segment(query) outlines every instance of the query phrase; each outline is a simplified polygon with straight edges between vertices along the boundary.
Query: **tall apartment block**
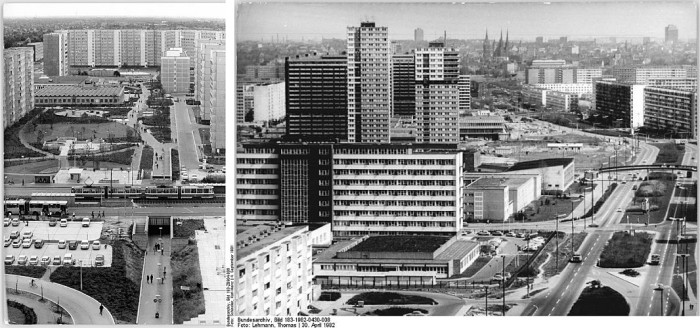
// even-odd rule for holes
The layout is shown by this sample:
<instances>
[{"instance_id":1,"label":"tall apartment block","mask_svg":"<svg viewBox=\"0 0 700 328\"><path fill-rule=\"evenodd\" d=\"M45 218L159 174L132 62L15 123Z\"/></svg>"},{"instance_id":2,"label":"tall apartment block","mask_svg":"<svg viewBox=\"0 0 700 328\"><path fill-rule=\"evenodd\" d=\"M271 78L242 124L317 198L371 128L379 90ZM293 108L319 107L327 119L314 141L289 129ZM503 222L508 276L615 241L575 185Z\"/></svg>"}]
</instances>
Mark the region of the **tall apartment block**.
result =
<instances>
[{"instance_id":1,"label":"tall apartment block","mask_svg":"<svg viewBox=\"0 0 700 328\"><path fill-rule=\"evenodd\" d=\"M221 48L216 50L212 50L208 56L207 65L209 72L203 75L208 79L202 83L209 85L206 103L204 103L203 110L211 120L211 132L210 130L212 152L219 155L224 155L226 147L226 123L225 115L226 111L225 68L226 51Z\"/></svg>"},{"instance_id":2,"label":"tall apartment block","mask_svg":"<svg viewBox=\"0 0 700 328\"><path fill-rule=\"evenodd\" d=\"M348 99L348 142L365 142L386 143L390 142L390 133L391 95L392 91L391 82L391 49L387 27L377 27L374 22L364 22L358 27L347 27L347 47L348 69L347 77Z\"/></svg>"},{"instance_id":3,"label":"tall apartment block","mask_svg":"<svg viewBox=\"0 0 700 328\"><path fill-rule=\"evenodd\" d=\"M4 61L4 92L3 115L3 124L4 128L8 127L23 117L34 108L34 87L33 83L34 55L32 47L17 47L4 49L3 53Z\"/></svg>"},{"instance_id":4,"label":"tall apartment block","mask_svg":"<svg viewBox=\"0 0 700 328\"><path fill-rule=\"evenodd\" d=\"M237 149L236 160L236 220L246 223L278 222L280 217L279 195L280 191L280 163L279 148L271 144L244 144Z\"/></svg>"},{"instance_id":5,"label":"tall apartment block","mask_svg":"<svg viewBox=\"0 0 700 328\"><path fill-rule=\"evenodd\" d=\"M471 77L468 75L459 75L458 80L459 104L459 113L462 114L466 112L471 110Z\"/></svg>"},{"instance_id":6,"label":"tall apartment block","mask_svg":"<svg viewBox=\"0 0 700 328\"><path fill-rule=\"evenodd\" d=\"M195 54L196 58L194 69L194 99L200 102L201 124L209 124L211 120L211 115L212 111L210 97L211 91L210 86L212 85L211 74L216 73L217 68L212 66L213 61L211 56L218 50L225 50L225 40L196 40Z\"/></svg>"},{"instance_id":7,"label":"tall apartment block","mask_svg":"<svg viewBox=\"0 0 700 328\"><path fill-rule=\"evenodd\" d=\"M68 54L68 37L66 33L46 33L43 37L44 74L48 76L64 76L68 74L69 63Z\"/></svg>"},{"instance_id":8,"label":"tall apartment block","mask_svg":"<svg viewBox=\"0 0 700 328\"><path fill-rule=\"evenodd\" d=\"M607 118L611 125L623 128L636 128L644 125L644 85L638 85L626 83L602 81L598 81L595 86L595 105L597 111Z\"/></svg>"},{"instance_id":9,"label":"tall apartment block","mask_svg":"<svg viewBox=\"0 0 700 328\"><path fill-rule=\"evenodd\" d=\"M234 292L233 303L230 307L230 312L238 316L291 316L306 315L308 307L312 300L312 249L309 230L308 226L286 226L282 224L256 226L236 235L236 248L237 258L235 270L233 270Z\"/></svg>"},{"instance_id":10,"label":"tall apartment block","mask_svg":"<svg viewBox=\"0 0 700 328\"><path fill-rule=\"evenodd\" d=\"M196 40L225 40L225 32L221 31L195 30L141 30L137 29L115 30L92 30L62 30L57 32L67 35L68 41L68 65L73 66L136 66L151 67L160 65L163 54L171 48L181 48L190 58L190 67L195 67Z\"/></svg>"},{"instance_id":11,"label":"tall apartment block","mask_svg":"<svg viewBox=\"0 0 700 328\"><path fill-rule=\"evenodd\" d=\"M417 130L416 143L459 143L459 92L458 77L459 71L458 67L459 55L455 49L447 48L441 43L431 43L429 48L417 49L415 53L415 98Z\"/></svg>"},{"instance_id":12,"label":"tall apartment block","mask_svg":"<svg viewBox=\"0 0 700 328\"><path fill-rule=\"evenodd\" d=\"M415 83L414 79L415 75L415 54L396 54L392 56L392 106L392 116L398 116L413 117L415 114Z\"/></svg>"},{"instance_id":13,"label":"tall apartment block","mask_svg":"<svg viewBox=\"0 0 700 328\"><path fill-rule=\"evenodd\" d=\"M265 122L273 120L278 120L284 118L286 113L285 108L285 82L279 82L277 83L264 83L256 84L253 91L254 97L254 107L253 111L254 115L254 121L259 122Z\"/></svg>"},{"instance_id":14,"label":"tall apartment block","mask_svg":"<svg viewBox=\"0 0 700 328\"><path fill-rule=\"evenodd\" d=\"M288 57L285 62L285 99L287 118L286 133L290 140L305 140L324 141L347 140L348 103L347 90L347 58L335 56L307 56Z\"/></svg>"},{"instance_id":15,"label":"tall apartment block","mask_svg":"<svg viewBox=\"0 0 700 328\"><path fill-rule=\"evenodd\" d=\"M565 60L534 60L531 66L526 69L526 83L529 84L556 83L561 83L568 84L575 83L576 74L574 65L567 65Z\"/></svg>"},{"instance_id":16,"label":"tall apartment block","mask_svg":"<svg viewBox=\"0 0 700 328\"><path fill-rule=\"evenodd\" d=\"M688 78L688 67L677 66L657 67L650 66L648 67L617 67L613 69L613 75L617 80L619 82L623 82L637 84L649 84L649 81L654 79L677 78Z\"/></svg>"},{"instance_id":17,"label":"tall apartment block","mask_svg":"<svg viewBox=\"0 0 700 328\"><path fill-rule=\"evenodd\" d=\"M39 61L43 59L44 50L43 49L43 42L29 42L31 43L27 43L27 47L32 47L34 51L34 62Z\"/></svg>"},{"instance_id":18,"label":"tall apartment block","mask_svg":"<svg viewBox=\"0 0 700 328\"><path fill-rule=\"evenodd\" d=\"M463 154L456 150L456 145L452 145L453 150L442 150L440 145L362 144L340 144L333 147L333 171L332 176L333 208L333 234L337 237L354 237L366 235L404 235L408 234L453 236L461 229L463 221L462 175L463 169Z\"/></svg>"},{"instance_id":19,"label":"tall apartment block","mask_svg":"<svg viewBox=\"0 0 700 328\"><path fill-rule=\"evenodd\" d=\"M414 31L414 41L417 42L422 42L424 38L424 32L422 28L416 28Z\"/></svg>"},{"instance_id":20,"label":"tall apartment block","mask_svg":"<svg viewBox=\"0 0 700 328\"><path fill-rule=\"evenodd\" d=\"M674 89L648 86L644 88L644 126L651 129L662 130L669 132L673 132L677 135L689 138L695 138L697 135L697 93L693 91L674 90Z\"/></svg>"},{"instance_id":21,"label":"tall apartment block","mask_svg":"<svg viewBox=\"0 0 700 328\"><path fill-rule=\"evenodd\" d=\"M161 59L161 76L160 76L163 89L165 93L178 94L188 93L190 89L190 58L185 55L183 49L179 48L170 48Z\"/></svg>"},{"instance_id":22,"label":"tall apartment block","mask_svg":"<svg viewBox=\"0 0 700 328\"><path fill-rule=\"evenodd\" d=\"M279 145L280 171L280 218L282 222L305 223L330 223L332 207L332 188L331 184L332 162L332 145L328 143L291 143Z\"/></svg>"},{"instance_id":23,"label":"tall apartment block","mask_svg":"<svg viewBox=\"0 0 700 328\"><path fill-rule=\"evenodd\" d=\"M665 27L665 42L668 43L674 43L678 42L678 28L674 25L669 25Z\"/></svg>"}]
</instances>

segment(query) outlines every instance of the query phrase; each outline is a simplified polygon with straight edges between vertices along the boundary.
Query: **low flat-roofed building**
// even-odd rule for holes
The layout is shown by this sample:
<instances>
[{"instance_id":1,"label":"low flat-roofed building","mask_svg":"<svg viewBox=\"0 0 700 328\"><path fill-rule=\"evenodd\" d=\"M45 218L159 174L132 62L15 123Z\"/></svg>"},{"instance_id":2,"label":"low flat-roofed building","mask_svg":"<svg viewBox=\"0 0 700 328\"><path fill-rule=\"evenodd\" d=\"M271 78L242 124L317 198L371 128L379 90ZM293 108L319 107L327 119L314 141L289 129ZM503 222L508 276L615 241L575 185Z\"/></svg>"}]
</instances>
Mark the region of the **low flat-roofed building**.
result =
<instances>
[{"instance_id":1,"label":"low flat-roofed building","mask_svg":"<svg viewBox=\"0 0 700 328\"><path fill-rule=\"evenodd\" d=\"M232 273L235 282L232 308L234 314L240 316L296 316L305 314L308 306L313 298L312 291L312 250L308 226L289 226L281 224L258 225L236 234L236 253L237 257L236 266Z\"/></svg>"},{"instance_id":2,"label":"low flat-roofed building","mask_svg":"<svg viewBox=\"0 0 700 328\"><path fill-rule=\"evenodd\" d=\"M509 168L507 172L532 173L539 173L542 177L542 191L548 191L559 190L564 191L574 182L574 158L549 158L538 160L519 162Z\"/></svg>"},{"instance_id":3,"label":"low flat-roofed building","mask_svg":"<svg viewBox=\"0 0 700 328\"><path fill-rule=\"evenodd\" d=\"M43 87L35 92L35 105L40 106L69 105L118 105L124 103L124 91L123 87L106 87L84 86L52 86Z\"/></svg>"},{"instance_id":4,"label":"low flat-roofed building","mask_svg":"<svg viewBox=\"0 0 700 328\"><path fill-rule=\"evenodd\" d=\"M465 140L469 138L480 138L494 140L501 140L508 139L509 134L506 130L506 122L502 116L492 116L476 115L474 116L462 116L459 118L460 136L460 140Z\"/></svg>"},{"instance_id":5,"label":"low flat-roofed building","mask_svg":"<svg viewBox=\"0 0 700 328\"><path fill-rule=\"evenodd\" d=\"M316 284L340 286L348 285L373 287L388 286L421 286L434 284L437 279L446 278L461 273L479 257L479 243L452 237L428 236L388 236L374 237L364 236L364 237L338 242L319 255L313 263L313 268Z\"/></svg>"}]
</instances>

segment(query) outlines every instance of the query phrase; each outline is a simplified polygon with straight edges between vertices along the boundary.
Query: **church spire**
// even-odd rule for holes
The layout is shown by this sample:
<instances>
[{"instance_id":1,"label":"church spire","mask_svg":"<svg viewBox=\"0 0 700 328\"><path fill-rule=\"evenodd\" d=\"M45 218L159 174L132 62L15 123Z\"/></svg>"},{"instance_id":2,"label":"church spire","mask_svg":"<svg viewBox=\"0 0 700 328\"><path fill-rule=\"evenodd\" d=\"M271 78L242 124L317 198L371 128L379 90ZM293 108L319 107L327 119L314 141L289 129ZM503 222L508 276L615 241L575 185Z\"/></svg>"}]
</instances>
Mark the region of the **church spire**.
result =
<instances>
[{"instance_id":1,"label":"church spire","mask_svg":"<svg viewBox=\"0 0 700 328\"><path fill-rule=\"evenodd\" d=\"M504 56L508 57L509 53L509 32L507 28L506 40L505 43L505 47Z\"/></svg>"}]
</instances>

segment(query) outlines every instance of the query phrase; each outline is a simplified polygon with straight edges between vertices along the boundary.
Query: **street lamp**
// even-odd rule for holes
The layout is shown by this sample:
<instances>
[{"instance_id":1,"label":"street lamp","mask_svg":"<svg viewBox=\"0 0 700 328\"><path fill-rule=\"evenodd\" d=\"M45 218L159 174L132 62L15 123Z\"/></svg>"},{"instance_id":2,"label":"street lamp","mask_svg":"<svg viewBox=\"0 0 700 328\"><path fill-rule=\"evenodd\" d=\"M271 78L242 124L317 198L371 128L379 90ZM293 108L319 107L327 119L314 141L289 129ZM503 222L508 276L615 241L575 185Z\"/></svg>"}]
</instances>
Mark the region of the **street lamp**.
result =
<instances>
[{"instance_id":1,"label":"street lamp","mask_svg":"<svg viewBox=\"0 0 700 328\"><path fill-rule=\"evenodd\" d=\"M485 316L488 316L488 285L486 285L485 288Z\"/></svg>"},{"instance_id":2,"label":"street lamp","mask_svg":"<svg viewBox=\"0 0 700 328\"><path fill-rule=\"evenodd\" d=\"M162 227L159 227L159 232L160 236L158 237L162 238Z\"/></svg>"},{"instance_id":3,"label":"street lamp","mask_svg":"<svg viewBox=\"0 0 700 328\"><path fill-rule=\"evenodd\" d=\"M502 256L501 254L502 260L502 282L501 280L502 288L502 316L506 317L505 316L506 309L505 296L505 285L506 281L505 272L505 260L506 256L504 253Z\"/></svg>"},{"instance_id":4,"label":"street lamp","mask_svg":"<svg viewBox=\"0 0 700 328\"><path fill-rule=\"evenodd\" d=\"M684 270L683 292L681 296L682 305L681 316L685 316L685 300L687 292L687 262L686 258L689 257L689 254L674 254L678 257L682 258L682 262L681 266Z\"/></svg>"},{"instance_id":5,"label":"street lamp","mask_svg":"<svg viewBox=\"0 0 700 328\"><path fill-rule=\"evenodd\" d=\"M658 284L656 288L654 288L654 291L659 291L661 292L660 305L661 316L664 316L663 301L663 296L664 288L665 286L661 284Z\"/></svg>"},{"instance_id":6,"label":"street lamp","mask_svg":"<svg viewBox=\"0 0 700 328\"><path fill-rule=\"evenodd\" d=\"M81 292L83 289L83 283L82 268L83 260L81 259L79 260L80 266L80 286Z\"/></svg>"}]
</instances>

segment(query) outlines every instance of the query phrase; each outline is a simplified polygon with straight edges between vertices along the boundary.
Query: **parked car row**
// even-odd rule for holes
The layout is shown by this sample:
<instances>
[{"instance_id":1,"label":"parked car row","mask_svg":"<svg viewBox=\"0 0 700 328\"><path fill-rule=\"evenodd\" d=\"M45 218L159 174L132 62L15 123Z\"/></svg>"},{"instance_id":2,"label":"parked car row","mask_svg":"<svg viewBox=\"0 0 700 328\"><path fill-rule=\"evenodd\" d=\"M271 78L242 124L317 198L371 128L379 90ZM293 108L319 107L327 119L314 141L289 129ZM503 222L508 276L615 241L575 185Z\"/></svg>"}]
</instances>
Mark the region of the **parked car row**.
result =
<instances>
[{"instance_id":1,"label":"parked car row","mask_svg":"<svg viewBox=\"0 0 700 328\"><path fill-rule=\"evenodd\" d=\"M475 233L479 236L502 236L520 238L525 238L529 235L527 234L521 233L517 233L513 231L505 231L495 230L489 231L485 230L482 230ZM463 236L472 232L467 232L466 234L462 233Z\"/></svg>"},{"instance_id":2,"label":"parked car row","mask_svg":"<svg viewBox=\"0 0 700 328\"><path fill-rule=\"evenodd\" d=\"M67 246L69 250L76 250L79 246L81 250L87 250L91 248L94 250L98 250L102 247L98 239L91 242L87 240L83 240L79 242L76 240L68 240L70 241L62 240L58 240L58 249L65 249Z\"/></svg>"},{"instance_id":3,"label":"parked car row","mask_svg":"<svg viewBox=\"0 0 700 328\"><path fill-rule=\"evenodd\" d=\"M76 264L76 260L71 253L66 253L63 257L59 256L49 257L51 256L43 256L40 258L36 255L26 256L28 255L19 255L16 259L14 255L6 255L4 261L4 265L14 265L16 260L17 265L49 266L50 265L59 266L57 265L71 266ZM104 266L105 260L104 255L100 254L95 257L94 264L96 266Z\"/></svg>"}]
</instances>

